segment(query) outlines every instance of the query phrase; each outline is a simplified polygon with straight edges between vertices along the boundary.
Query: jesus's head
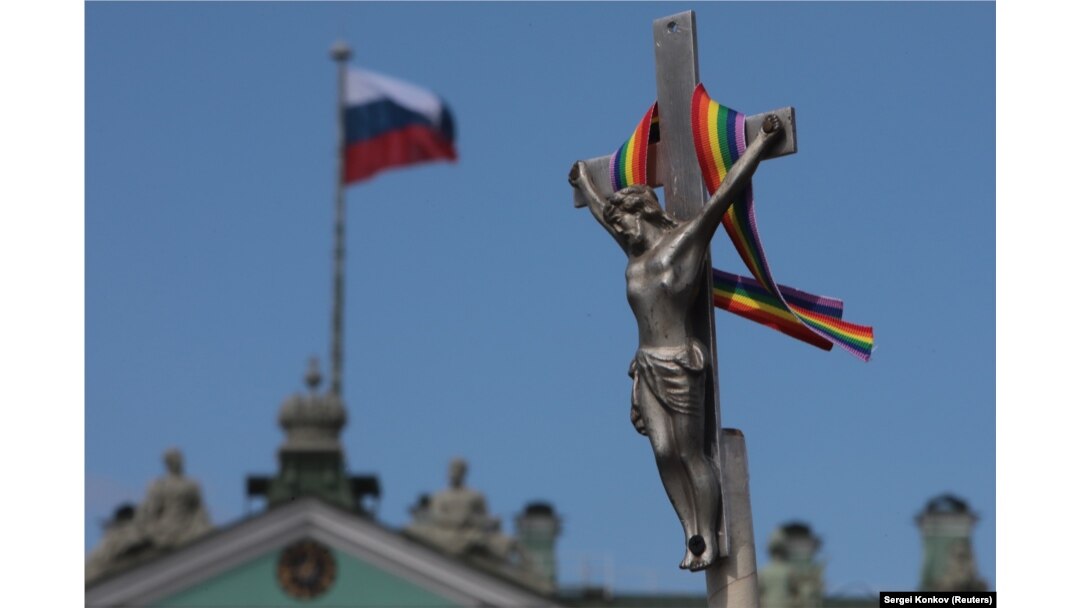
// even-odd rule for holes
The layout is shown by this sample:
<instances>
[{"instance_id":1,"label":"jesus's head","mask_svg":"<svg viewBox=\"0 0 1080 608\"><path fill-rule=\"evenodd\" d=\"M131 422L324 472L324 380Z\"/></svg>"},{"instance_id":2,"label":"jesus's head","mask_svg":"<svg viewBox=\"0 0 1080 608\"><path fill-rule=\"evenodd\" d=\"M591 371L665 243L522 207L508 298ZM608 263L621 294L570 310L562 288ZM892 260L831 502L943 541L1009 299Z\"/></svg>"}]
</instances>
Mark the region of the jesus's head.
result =
<instances>
[{"instance_id":1,"label":"jesus's head","mask_svg":"<svg viewBox=\"0 0 1080 608\"><path fill-rule=\"evenodd\" d=\"M634 185L623 189L609 196L603 211L604 220L632 250L650 246L646 234L648 229L641 225L643 221L656 228L663 229L674 227L676 223L661 207L652 188L642 185Z\"/></svg>"}]
</instances>

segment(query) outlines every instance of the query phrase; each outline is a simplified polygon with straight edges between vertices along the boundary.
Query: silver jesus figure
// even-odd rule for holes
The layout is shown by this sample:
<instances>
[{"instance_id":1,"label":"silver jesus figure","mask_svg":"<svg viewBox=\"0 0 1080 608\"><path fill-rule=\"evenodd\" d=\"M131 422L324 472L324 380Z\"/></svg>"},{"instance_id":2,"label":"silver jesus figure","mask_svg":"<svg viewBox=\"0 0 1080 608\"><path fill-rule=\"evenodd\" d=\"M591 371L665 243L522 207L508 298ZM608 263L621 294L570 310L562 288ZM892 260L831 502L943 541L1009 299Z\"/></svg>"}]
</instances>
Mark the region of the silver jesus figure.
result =
<instances>
[{"instance_id":1,"label":"silver jesus figure","mask_svg":"<svg viewBox=\"0 0 1080 608\"><path fill-rule=\"evenodd\" d=\"M690 312L701 285L701 278L709 244L726 211L747 186L763 155L782 131L781 121L771 114L763 122L759 136L752 141L698 215L686 221L677 221L663 211L653 190L646 186L630 186L603 200L581 160L571 168L569 182L581 193L595 219L609 232L627 255L627 298L638 324L639 346L629 370L633 379L631 421L638 432L647 435L653 448L661 480L684 529L687 550L679 568L701 571L717 559L717 527L720 510L720 490L716 472L706 457L704 441L705 385L709 350L692 336Z\"/></svg>"}]
</instances>

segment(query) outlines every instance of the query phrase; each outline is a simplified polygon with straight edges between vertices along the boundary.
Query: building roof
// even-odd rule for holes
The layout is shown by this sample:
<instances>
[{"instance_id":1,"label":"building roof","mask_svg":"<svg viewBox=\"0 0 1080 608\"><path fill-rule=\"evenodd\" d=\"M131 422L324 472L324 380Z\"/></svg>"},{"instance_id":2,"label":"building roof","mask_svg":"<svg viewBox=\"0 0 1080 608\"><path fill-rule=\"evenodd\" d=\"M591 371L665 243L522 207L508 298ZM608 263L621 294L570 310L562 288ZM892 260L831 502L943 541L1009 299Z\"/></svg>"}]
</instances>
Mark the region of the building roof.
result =
<instances>
[{"instance_id":1,"label":"building roof","mask_svg":"<svg viewBox=\"0 0 1080 608\"><path fill-rule=\"evenodd\" d=\"M276 552L297 541L310 539L357 559L459 606L559 606L555 601L490 573L482 571L411 540L361 515L328 504L317 498L304 497L226 527L186 546L87 586L86 606L137 606L153 604L225 574L260 557Z\"/></svg>"}]
</instances>

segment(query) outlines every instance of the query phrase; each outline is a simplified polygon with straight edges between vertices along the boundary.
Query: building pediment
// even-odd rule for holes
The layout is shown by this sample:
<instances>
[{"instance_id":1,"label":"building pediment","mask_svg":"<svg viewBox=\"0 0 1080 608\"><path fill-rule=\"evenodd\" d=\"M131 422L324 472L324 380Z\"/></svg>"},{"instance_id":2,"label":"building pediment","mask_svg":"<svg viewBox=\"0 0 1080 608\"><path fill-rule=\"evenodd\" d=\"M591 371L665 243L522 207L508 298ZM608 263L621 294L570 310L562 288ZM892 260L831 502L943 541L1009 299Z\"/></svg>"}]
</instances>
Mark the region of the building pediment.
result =
<instances>
[{"instance_id":1,"label":"building pediment","mask_svg":"<svg viewBox=\"0 0 1080 608\"><path fill-rule=\"evenodd\" d=\"M407 591L415 597L447 606L557 606L555 601L492 574L470 566L409 539L365 517L324 503L316 498L303 498L221 529L193 543L86 587L86 605L93 607L118 606L169 606L183 596L187 605L212 602L219 607L230 601L228 589L244 576L243 588L257 593L245 600L248 607L257 598L274 598L275 605L306 601L287 594L279 575L284 571L279 558L286 549L308 541L327 549L343 563L336 570L335 594L348 594L347 605L369 606L376 597L366 593L366 588L386 594L388 586ZM360 578L378 580L378 585L357 586Z\"/></svg>"}]
</instances>

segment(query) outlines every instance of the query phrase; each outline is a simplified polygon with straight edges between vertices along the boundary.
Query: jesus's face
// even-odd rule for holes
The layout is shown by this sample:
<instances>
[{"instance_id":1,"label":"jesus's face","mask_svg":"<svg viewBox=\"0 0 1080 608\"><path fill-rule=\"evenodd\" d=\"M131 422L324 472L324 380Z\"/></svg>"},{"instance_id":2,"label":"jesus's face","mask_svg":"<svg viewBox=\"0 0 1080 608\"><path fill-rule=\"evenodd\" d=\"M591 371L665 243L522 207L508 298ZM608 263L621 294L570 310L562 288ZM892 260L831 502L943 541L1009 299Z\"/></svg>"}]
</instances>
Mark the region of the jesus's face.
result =
<instances>
[{"instance_id":1,"label":"jesus's face","mask_svg":"<svg viewBox=\"0 0 1080 608\"><path fill-rule=\"evenodd\" d=\"M620 213L614 218L613 229L628 245L632 249L638 249L643 243L643 237L642 220L639 213L631 212Z\"/></svg>"}]
</instances>

